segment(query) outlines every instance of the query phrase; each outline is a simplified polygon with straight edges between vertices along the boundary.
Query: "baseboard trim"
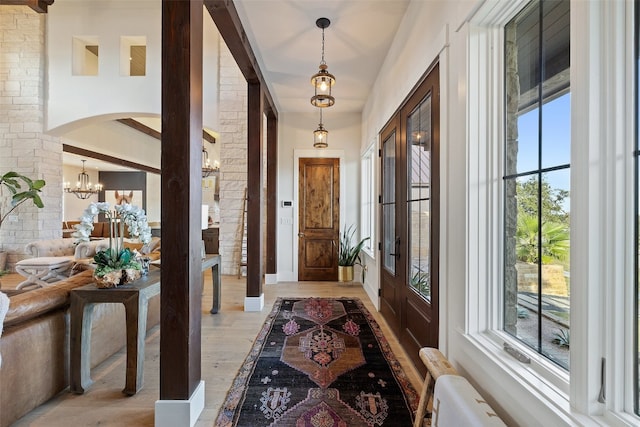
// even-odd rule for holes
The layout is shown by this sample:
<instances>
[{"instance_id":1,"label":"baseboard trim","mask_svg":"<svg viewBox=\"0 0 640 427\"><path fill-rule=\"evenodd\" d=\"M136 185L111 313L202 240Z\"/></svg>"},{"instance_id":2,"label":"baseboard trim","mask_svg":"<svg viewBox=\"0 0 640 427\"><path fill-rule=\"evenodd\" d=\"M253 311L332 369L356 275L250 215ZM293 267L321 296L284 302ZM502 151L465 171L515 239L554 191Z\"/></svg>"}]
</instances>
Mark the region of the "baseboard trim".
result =
<instances>
[{"instance_id":1,"label":"baseboard trim","mask_svg":"<svg viewBox=\"0 0 640 427\"><path fill-rule=\"evenodd\" d=\"M278 281L282 282L297 281L298 281L298 277L296 273L295 275L294 272L279 272L278 275Z\"/></svg>"},{"instance_id":2,"label":"baseboard trim","mask_svg":"<svg viewBox=\"0 0 640 427\"><path fill-rule=\"evenodd\" d=\"M157 400L155 403L155 427L165 427L186 426L193 427L204 408L205 396L205 391L204 380L200 382L188 400Z\"/></svg>"},{"instance_id":3,"label":"baseboard trim","mask_svg":"<svg viewBox=\"0 0 640 427\"><path fill-rule=\"evenodd\" d=\"M252 312L261 311L264 307L264 293L257 297L245 297L244 306L244 312Z\"/></svg>"},{"instance_id":4,"label":"baseboard trim","mask_svg":"<svg viewBox=\"0 0 640 427\"><path fill-rule=\"evenodd\" d=\"M265 284L269 285L270 284L277 284L278 282L278 275L276 274L265 274Z\"/></svg>"}]
</instances>

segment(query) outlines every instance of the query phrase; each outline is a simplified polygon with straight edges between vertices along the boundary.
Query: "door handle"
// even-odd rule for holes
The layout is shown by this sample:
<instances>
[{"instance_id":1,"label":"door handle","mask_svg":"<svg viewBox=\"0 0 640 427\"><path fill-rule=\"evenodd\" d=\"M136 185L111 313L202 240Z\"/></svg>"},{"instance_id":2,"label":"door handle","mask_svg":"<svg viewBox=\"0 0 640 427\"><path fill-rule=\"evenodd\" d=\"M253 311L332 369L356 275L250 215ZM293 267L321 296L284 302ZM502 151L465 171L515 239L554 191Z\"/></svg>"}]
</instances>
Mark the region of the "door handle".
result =
<instances>
[{"instance_id":1,"label":"door handle","mask_svg":"<svg viewBox=\"0 0 640 427\"><path fill-rule=\"evenodd\" d=\"M395 240L395 252L397 253L389 253L389 255L395 257L396 259L396 260L400 258L400 250L399 252L400 244L400 239L398 236Z\"/></svg>"},{"instance_id":2,"label":"door handle","mask_svg":"<svg viewBox=\"0 0 640 427\"><path fill-rule=\"evenodd\" d=\"M302 238L306 236L305 235L303 232L299 232L298 235L298 237Z\"/></svg>"}]
</instances>

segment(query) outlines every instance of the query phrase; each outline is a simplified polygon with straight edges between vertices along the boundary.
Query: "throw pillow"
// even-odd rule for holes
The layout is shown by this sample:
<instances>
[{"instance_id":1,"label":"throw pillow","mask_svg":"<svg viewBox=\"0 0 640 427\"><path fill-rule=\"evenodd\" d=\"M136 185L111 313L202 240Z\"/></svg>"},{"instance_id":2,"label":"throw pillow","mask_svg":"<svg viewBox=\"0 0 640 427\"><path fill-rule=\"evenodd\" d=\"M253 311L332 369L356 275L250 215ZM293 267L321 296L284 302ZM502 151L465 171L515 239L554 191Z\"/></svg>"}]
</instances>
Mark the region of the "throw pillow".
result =
<instances>
[{"instance_id":1,"label":"throw pillow","mask_svg":"<svg viewBox=\"0 0 640 427\"><path fill-rule=\"evenodd\" d=\"M9 297L5 294L2 292L0 292L0 336L1 338L3 327L3 325L4 319L8 311L9 305ZM1 353L0 356L0 367L2 363Z\"/></svg>"}]
</instances>

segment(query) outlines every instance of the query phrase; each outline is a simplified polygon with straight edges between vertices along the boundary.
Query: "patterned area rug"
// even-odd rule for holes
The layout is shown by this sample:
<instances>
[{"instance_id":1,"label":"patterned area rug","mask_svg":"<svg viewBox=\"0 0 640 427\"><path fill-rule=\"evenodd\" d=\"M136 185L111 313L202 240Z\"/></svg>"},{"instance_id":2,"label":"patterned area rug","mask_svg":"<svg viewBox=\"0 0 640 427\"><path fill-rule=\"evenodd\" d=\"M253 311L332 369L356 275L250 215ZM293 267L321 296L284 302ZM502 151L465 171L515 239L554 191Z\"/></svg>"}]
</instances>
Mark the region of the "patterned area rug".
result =
<instances>
[{"instance_id":1,"label":"patterned area rug","mask_svg":"<svg viewBox=\"0 0 640 427\"><path fill-rule=\"evenodd\" d=\"M217 418L216 426L243 426L248 427L271 426L320 427L382 426L411 426L414 412L419 398L392 352L378 325L359 299L349 298L329 299L309 298L278 298L231 388Z\"/></svg>"}]
</instances>

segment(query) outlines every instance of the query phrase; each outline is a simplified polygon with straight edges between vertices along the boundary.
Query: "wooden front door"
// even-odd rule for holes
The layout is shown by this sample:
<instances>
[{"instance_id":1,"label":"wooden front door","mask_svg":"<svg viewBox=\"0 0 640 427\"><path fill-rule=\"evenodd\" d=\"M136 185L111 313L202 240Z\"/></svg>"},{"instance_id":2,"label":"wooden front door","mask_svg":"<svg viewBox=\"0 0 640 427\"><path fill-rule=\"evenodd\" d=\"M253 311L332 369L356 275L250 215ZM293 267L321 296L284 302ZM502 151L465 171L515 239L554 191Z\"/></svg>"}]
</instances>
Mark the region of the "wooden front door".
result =
<instances>
[{"instance_id":1,"label":"wooden front door","mask_svg":"<svg viewBox=\"0 0 640 427\"><path fill-rule=\"evenodd\" d=\"M311 280L316 281L336 281L338 277L338 242L340 229L339 220L339 195L340 191L339 164L339 158L299 158L299 222L298 245L298 280L303 281Z\"/></svg>"},{"instance_id":2,"label":"wooden front door","mask_svg":"<svg viewBox=\"0 0 640 427\"><path fill-rule=\"evenodd\" d=\"M439 311L438 299L439 291L439 162L440 143L439 138L439 67L436 63L426 77L381 133L381 186L382 190L381 205L382 230L381 259L381 313L418 369L424 372L424 367L419 358L420 347L438 347Z\"/></svg>"}]
</instances>

